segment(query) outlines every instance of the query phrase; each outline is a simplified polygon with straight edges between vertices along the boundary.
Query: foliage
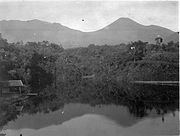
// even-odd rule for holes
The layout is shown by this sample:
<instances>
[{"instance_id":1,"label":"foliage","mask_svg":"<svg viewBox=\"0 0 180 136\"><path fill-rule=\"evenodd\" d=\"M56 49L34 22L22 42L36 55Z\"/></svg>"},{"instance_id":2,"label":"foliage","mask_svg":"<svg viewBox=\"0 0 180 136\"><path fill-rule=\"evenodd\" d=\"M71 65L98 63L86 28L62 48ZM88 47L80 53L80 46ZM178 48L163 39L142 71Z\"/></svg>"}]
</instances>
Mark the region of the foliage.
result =
<instances>
[{"instance_id":1,"label":"foliage","mask_svg":"<svg viewBox=\"0 0 180 136\"><path fill-rule=\"evenodd\" d=\"M45 88L46 85L51 85L54 81L54 75L56 67L55 68L55 63L59 55L64 49L60 46L56 44L50 43L46 41L35 43L37 42L29 42L25 44L15 43L9 44L5 41L7 40L2 39L3 42L0 43L2 43L0 47L2 53L0 54L1 62L1 71L3 71L2 76L1 76L4 80L11 79L21 79L26 85L30 85L30 87L34 90L40 89L41 88Z\"/></svg>"}]
</instances>

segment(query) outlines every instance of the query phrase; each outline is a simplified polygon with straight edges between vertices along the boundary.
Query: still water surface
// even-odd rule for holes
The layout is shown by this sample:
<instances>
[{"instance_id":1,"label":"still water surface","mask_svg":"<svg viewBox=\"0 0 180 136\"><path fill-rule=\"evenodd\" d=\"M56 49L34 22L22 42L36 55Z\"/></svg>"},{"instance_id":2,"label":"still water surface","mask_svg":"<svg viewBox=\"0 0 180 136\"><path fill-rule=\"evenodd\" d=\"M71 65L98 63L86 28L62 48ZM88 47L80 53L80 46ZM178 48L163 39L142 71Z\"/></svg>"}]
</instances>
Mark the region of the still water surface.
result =
<instances>
[{"instance_id":1,"label":"still water surface","mask_svg":"<svg viewBox=\"0 0 180 136\"><path fill-rule=\"evenodd\" d=\"M163 114L164 118L162 118L162 115L157 115L155 111L149 111L148 116L142 118L136 117L129 113L128 108L123 106L109 105L100 105L93 107L87 104L79 104L66 104L63 109L54 112L46 113L38 113L31 115L25 114L21 115L14 121L10 121L7 125L3 127L3 132L6 133L6 136L18 136L22 133L22 136L131 136L166 135L178 135L179 131L179 114L178 110L173 113L168 113L164 115Z\"/></svg>"}]
</instances>

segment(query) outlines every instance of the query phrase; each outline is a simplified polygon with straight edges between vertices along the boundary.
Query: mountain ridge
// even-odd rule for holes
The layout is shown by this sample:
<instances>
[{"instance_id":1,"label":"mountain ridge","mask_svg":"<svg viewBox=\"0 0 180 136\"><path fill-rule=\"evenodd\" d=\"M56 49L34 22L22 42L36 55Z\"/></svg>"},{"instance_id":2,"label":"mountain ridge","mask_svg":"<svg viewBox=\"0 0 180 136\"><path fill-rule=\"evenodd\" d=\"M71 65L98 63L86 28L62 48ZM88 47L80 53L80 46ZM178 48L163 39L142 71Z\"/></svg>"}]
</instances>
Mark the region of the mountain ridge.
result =
<instances>
[{"instance_id":1,"label":"mountain ridge","mask_svg":"<svg viewBox=\"0 0 180 136\"><path fill-rule=\"evenodd\" d=\"M122 17L118 19L106 26L100 29L92 31L86 31L88 32L80 30L71 28L72 27L69 27L60 23L54 22L50 22L42 20L37 19L25 20L27 21L23 20L0 20L0 22L9 22L13 21L24 22L40 22L53 25L58 25L74 30L79 31L85 33L95 32L103 29L111 25L116 22L124 20L128 20L140 25L147 27L159 27L167 29L171 31L175 32L177 31L174 31L168 28L157 25L152 25L154 24L150 25L144 25L137 22L129 18L123 17Z\"/></svg>"},{"instance_id":2,"label":"mountain ridge","mask_svg":"<svg viewBox=\"0 0 180 136\"><path fill-rule=\"evenodd\" d=\"M26 21L12 20L6 20L0 21L0 33L2 33L3 37L7 39L11 42L24 41L24 42L31 41L41 41L45 40L56 43L61 43L65 48L74 47L82 47L87 46L90 44L96 44L101 45L106 44L113 45L123 43L127 43L133 41L140 40L145 41L151 43L153 43L155 38L157 35L161 35L163 37L167 37L175 32L171 30L160 26L152 25L147 25L149 26L142 25L131 19L127 18L120 18L115 21L109 25L101 29L95 31L89 32L85 32L78 30L73 29L63 25L59 23L52 23L35 19Z\"/></svg>"}]
</instances>

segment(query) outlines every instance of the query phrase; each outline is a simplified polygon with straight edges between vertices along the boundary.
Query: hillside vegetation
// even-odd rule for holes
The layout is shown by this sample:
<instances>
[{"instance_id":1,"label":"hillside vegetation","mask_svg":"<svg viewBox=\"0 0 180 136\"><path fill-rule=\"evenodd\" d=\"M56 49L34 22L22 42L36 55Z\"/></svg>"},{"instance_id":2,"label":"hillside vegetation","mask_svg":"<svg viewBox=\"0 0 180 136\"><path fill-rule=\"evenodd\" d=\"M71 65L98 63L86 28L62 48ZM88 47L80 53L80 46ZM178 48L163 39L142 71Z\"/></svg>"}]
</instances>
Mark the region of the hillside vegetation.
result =
<instances>
[{"instance_id":1,"label":"hillside vegetation","mask_svg":"<svg viewBox=\"0 0 180 136\"><path fill-rule=\"evenodd\" d=\"M179 64L179 43L170 42L167 44L163 44L162 47L144 42L140 41L132 42L128 44L123 44L112 46L105 45L101 46L96 45L92 44L87 47L82 47L69 49L65 49L61 46L47 41L39 42L28 42L25 44L19 42L17 43L8 43L6 39L0 39L0 48L1 54L0 58L1 78L8 79L21 79L25 84L30 86L33 91L44 88L48 85L56 87L62 87L62 83L72 86L72 85L87 79L86 76L92 76L91 80L93 80L97 82L102 81L102 82L112 80L116 81L119 85L124 82L128 83L129 81L138 80L171 80L178 81Z\"/></svg>"}]
</instances>

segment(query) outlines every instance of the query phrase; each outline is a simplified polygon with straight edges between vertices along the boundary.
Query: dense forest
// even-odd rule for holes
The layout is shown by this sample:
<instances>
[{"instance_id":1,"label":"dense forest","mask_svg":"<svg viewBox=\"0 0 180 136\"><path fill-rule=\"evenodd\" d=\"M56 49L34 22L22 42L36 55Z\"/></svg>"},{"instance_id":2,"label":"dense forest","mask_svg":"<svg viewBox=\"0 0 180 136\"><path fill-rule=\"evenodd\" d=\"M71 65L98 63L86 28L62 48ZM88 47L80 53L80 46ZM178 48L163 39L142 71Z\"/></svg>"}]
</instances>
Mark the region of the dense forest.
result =
<instances>
[{"instance_id":1,"label":"dense forest","mask_svg":"<svg viewBox=\"0 0 180 136\"><path fill-rule=\"evenodd\" d=\"M65 49L61 46L47 41L39 42L28 42L24 44L23 42L13 43L8 43L6 39L0 39L0 80L21 79L26 86L23 93L30 92L34 92L38 93L38 96L30 99L27 103L24 103L24 112L33 113L42 111L45 112L57 110L66 103L75 102L88 103L92 105L101 104L122 104L128 106L130 111L137 116L145 116L147 109L157 108L157 112L161 112L162 108L166 112L171 109L173 104L173 109L179 108L176 102L179 98L178 91L178 87L167 87L159 86L161 87L144 85L143 86L131 84L131 81L138 80L152 80L156 81L161 80L179 81L179 43L170 42L161 46L156 45L141 41L132 42L128 44L121 44L112 46L108 45L96 45L92 44L87 47L81 47L77 48ZM13 107L7 107L8 103L2 104L3 99L1 102L0 108L8 112L8 116L3 115L8 119L0 120L0 124L5 124L9 118L15 118L16 114L9 115L12 111ZM148 101L164 101L169 102L162 106L162 104L146 103Z\"/></svg>"},{"instance_id":2,"label":"dense forest","mask_svg":"<svg viewBox=\"0 0 180 136\"><path fill-rule=\"evenodd\" d=\"M0 61L1 79L21 79L23 83L30 86L33 91L37 91L39 89L44 88L48 85L53 85L57 87L62 83L67 83L71 85L76 84L81 81L87 76L93 75L93 80L99 81L102 80L115 80L121 83L124 81L128 82L132 80L178 80L179 56L179 43L175 43L171 42L170 43L159 46L140 41L132 42L127 45L123 44L112 46L104 45L100 46L92 44L87 47L80 48L65 49L60 45L54 44L47 41L39 42L28 42L24 45L22 42L14 43L8 43L6 39L0 39Z\"/></svg>"}]
</instances>

